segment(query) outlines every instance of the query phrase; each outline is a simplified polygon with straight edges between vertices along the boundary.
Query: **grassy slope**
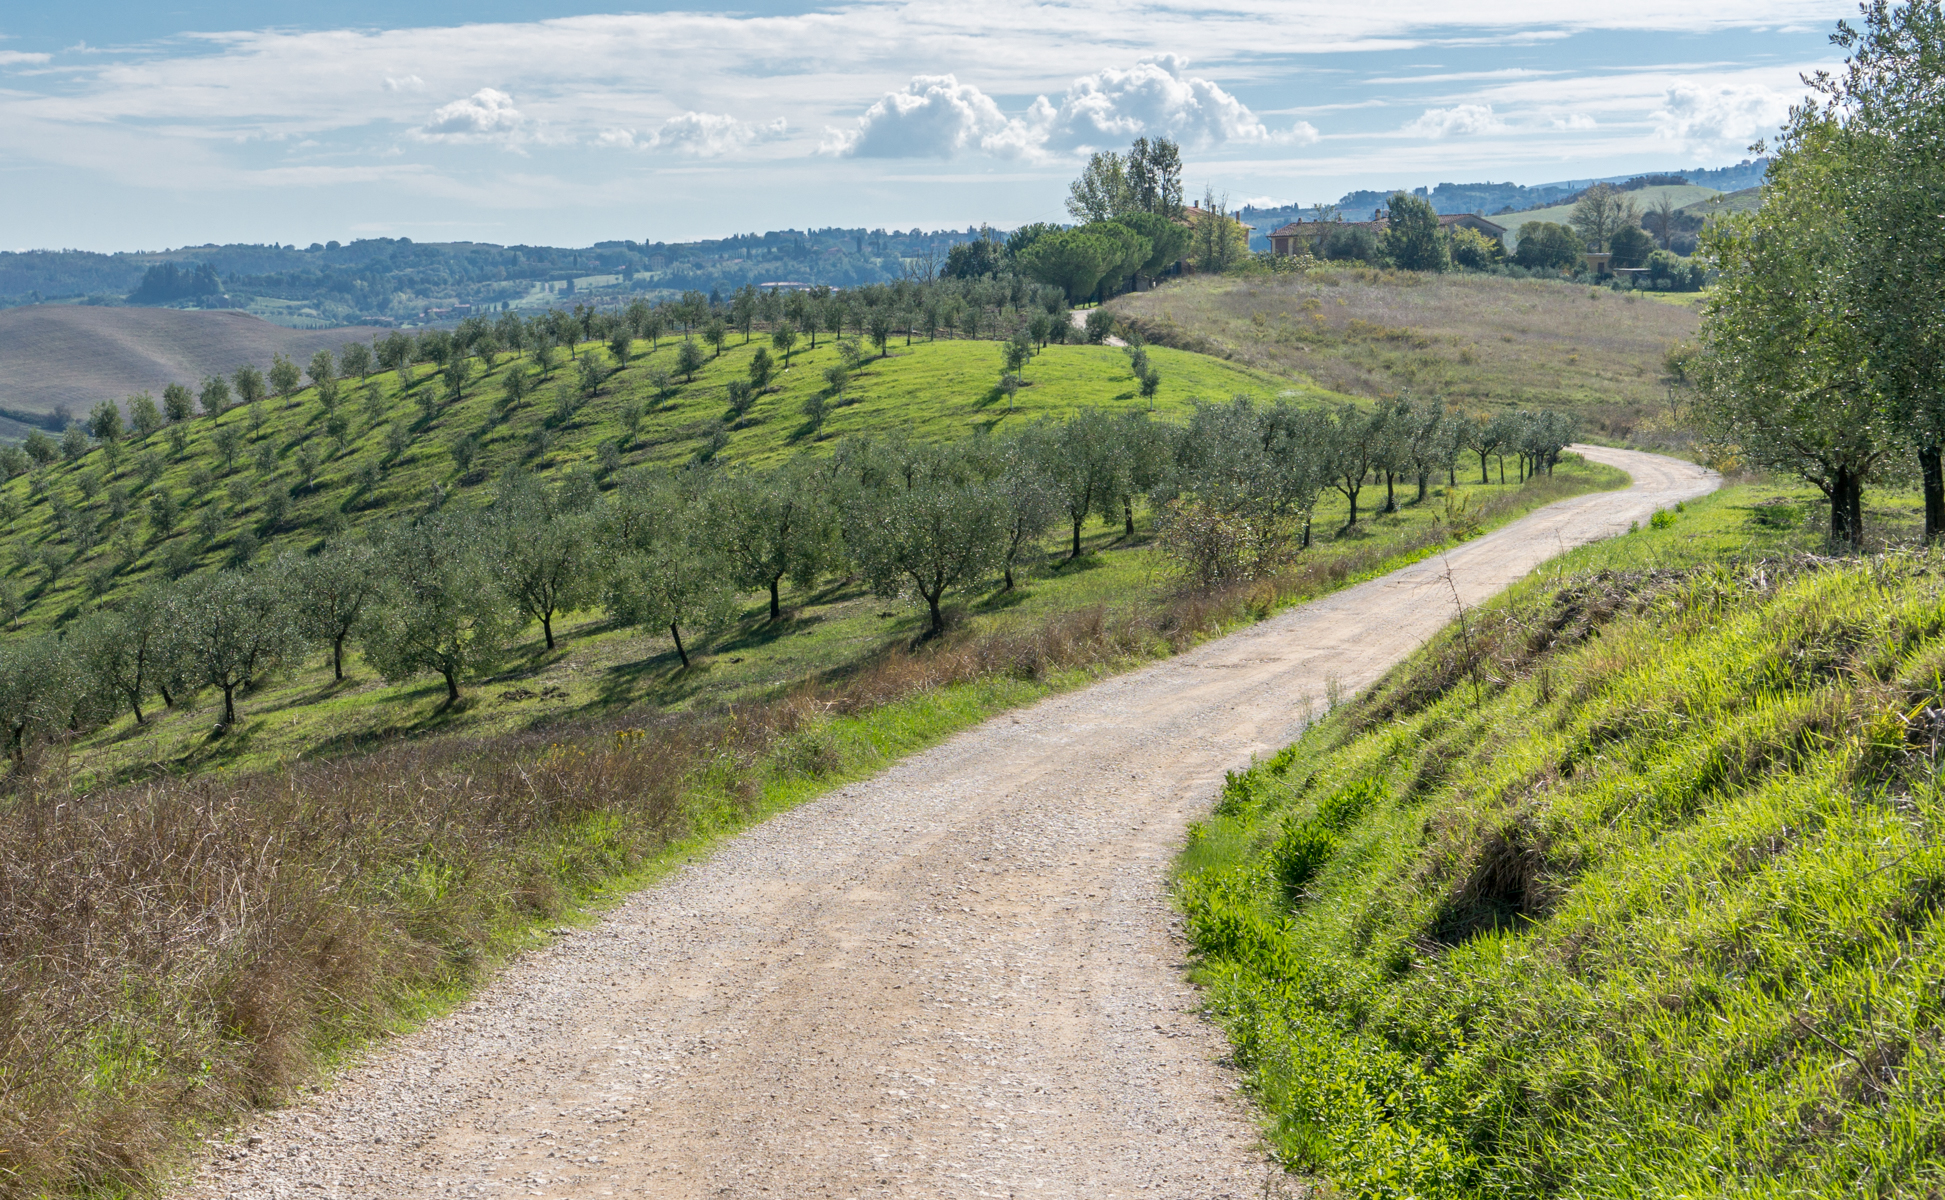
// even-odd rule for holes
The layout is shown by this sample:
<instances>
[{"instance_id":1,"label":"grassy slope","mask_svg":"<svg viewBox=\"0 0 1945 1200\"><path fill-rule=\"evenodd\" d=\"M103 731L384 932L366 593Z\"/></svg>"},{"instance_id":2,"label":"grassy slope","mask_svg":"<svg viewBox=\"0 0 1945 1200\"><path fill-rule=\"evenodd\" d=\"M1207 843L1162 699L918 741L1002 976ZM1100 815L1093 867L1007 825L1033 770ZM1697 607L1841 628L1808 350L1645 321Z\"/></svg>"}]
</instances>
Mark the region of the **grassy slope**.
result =
<instances>
[{"instance_id":1,"label":"grassy slope","mask_svg":"<svg viewBox=\"0 0 1945 1200\"><path fill-rule=\"evenodd\" d=\"M1724 194L1716 189L1691 184L1648 187L1623 194L1633 199L1642 212L1647 213L1666 195L1678 209L1702 203ZM1508 228L1509 235L1516 235L1519 227L1530 220L1566 224L1572 216L1574 205L1564 204L1533 210L1492 216L1488 218Z\"/></svg>"},{"instance_id":2,"label":"grassy slope","mask_svg":"<svg viewBox=\"0 0 1945 1200\"><path fill-rule=\"evenodd\" d=\"M1934 726L1905 718L1944 707L1945 599L1928 558L1896 557L1846 564L1788 558L1816 541L1811 498L1800 490L1735 487L1691 506L1671 523L1572 553L1439 641L1275 758L1234 779L1183 855L1181 889L1213 1009L1232 1035L1286 1162L1363 1196L1923 1195L1945 1182L1945 1067L1938 985L1945 971L1937 914L1945 888L1945 806L1933 776ZM1910 498L1886 502L1902 520Z\"/></svg>"},{"instance_id":3,"label":"grassy slope","mask_svg":"<svg viewBox=\"0 0 1945 1200\"><path fill-rule=\"evenodd\" d=\"M261 432L244 409L190 423L187 452L175 460L163 435L126 447L112 476L102 449L5 488L20 513L0 541L0 560L13 568L5 580L29 602L17 628L45 628L87 609L98 586L106 603L157 578L170 545L197 548L202 568L228 562L240 530L264 531L258 557L315 546L332 519L367 523L416 512L435 484L481 502L505 465L550 473L591 465L597 444L622 437L621 412L629 404L650 405L625 462L671 465L691 460L724 412L722 384L743 375L756 346L735 346L664 400L655 401L646 376L675 355L668 341L652 354L647 348L564 422L554 404L575 373L565 364L507 419L494 425L494 405L506 373L531 367L508 359L423 427L415 398L438 386L421 367L402 394L391 372L346 387L339 409L353 418L354 438L320 469L315 490L300 493L282 532L269 531L261 515L271 489L292 490L300 445L332 449L314 391L264 402ZM918 633L916 613L841 581L792 597L789 619L773 625L754 601L729 628L696 638L700 669L683 672L661 634L611 628L590 613L565 623L562 648L548 655L533 632L460 711L439 713L443 694L423 681L387 686L354 658L350 679L338 685L316 664L267 684L245 699L242 735L211 743L208 696L136 726L127 716L81 743L74 765L87 778L109 778L159 763L177 770L260 767L403 734L488 734L645 706L661 710L707 707L764 696L872 659ZM1053 346L1033 360L1011 412L993 382L998 349L990 342L945 341L902 348L863 367L821 430L811 431L800 410L836 354L828 345L793 356L793 367L730 434L723 459L764 465L851 433L944 437L1071 412L1080 405L1138 406L1124 353L1107 347ZM1148 544L1144 532L1128 545L1111 528L1089 532L1090 555L1072 566L1051 556L1030 566L1013 595L976 594L961 599L976 630L996 624L1024 625L1094 605L1125 609L1153 603L1166 568ZM1199 399L1290 391L1280 378L1197 354L1158 348L1152 358L1165 377L1156 412L1165 419L1182 415ZM1312 559L1372 564L1421 544L1443 515L1443 493L1431 503L1361 524L1357 537L1336 542L1326 533ZM55 494L104 523L97 549L49 580L40 556L73 552L52 519ZM182 497L186 510L169 540L154 539L138 464L148 454L164 461L154 487ZM1547 496L1498 485L1466 488L1469 503L1505 519ZM1572 463L1556 482L1570 491L1618 485L1619 475ZM461 478L446 447L466 432L481 436L480 460ZM391 417L415 424L411 449L387 463L384 432ZM227 470L217 452L217 428L241 431L243 448ZM1315 522L1325 532L1343 521L1343 501L1327 492ZM112 518L115 488L126 489L126 517ZM274 456L267 474L254 460L264 447ZM377 485L364 491L358 475L375 468ZM533 438L544 430L553 444L537 452Z\"/></svg>"},{"instance_id":4,"label":"grassy slope","mask_svg":"<svg viewBox=\"0 0 1945 1200\"><path fill-rule=\"evenodd\" d=\"M1698 215L1708 216L1726 212L1754 211L1762 206L1763 189L1759 186L1724 194L1717 198L1700 201L1690 205L1685 211Z\"/></svg>"},{"instance_id":5,"label":"grassy slope","mask_svg":"<svg viewBox=\"0 0 1945 1200\"><path fill-rule=\"evenodd\" d=\"M1257 369L1302 375L1329 389L1372 398L1413 392L1476 408L1549 407L1581 413L1590 433L1619 440L1667 422L1667 393L1659 365L1668 346L1693 336L1699 319L1693 305L1672 305L1562 281L1520 280L1457 273L1438 275L1333 267L1296 275L1247 278L1193 278L1111 302L1114 310L1143 324L1157 341L1201 347Z\"/></svg>"},{"instance_id":6,"label":"grassy slope","mask_svg":"<svg viewBox=\"0 0 1945 1200\"><path fill-rule=\"evenodd\" d=\"M507 371L533 371L529 362L508 357L426 424L415 398L440 387L427 367L416 368L403 392L390 372L345 387L339 410L350 416L352 437L341 452L324 432L325 414L312 389L265 402L260 434L245 409L190 422L187 452L176 460L163 434L127 446L112 472L101 449L39 473L46 493L36 496L30 476L0 488L18 512L0 539L4 580L26 603L19 627L49 627L83 609L94 587L108 600L151 581L171 545L189 544L201 568L229 562L237 533L249 527L261 540L260 554L309 548L337 521L353 525L417 512L436 485L482 501L494 475L510 465L546 474L595 463L597 447L624 436L621 414L627 404L653 405L623 459L624 465L679 465L695 456L728 413L723 385L744 374L758 342L729 349L664 400L653 397L648 370L674 364L674 343L664 338L658 352L643 351L571 415L556 415L557 398L575 390L573 366L565 363L504 421L494 409ZM730 433L723 459L765 465L847 433L902 434L920 438L964 437L974 427L994 430L1087 406L1140 406L1124 353L1098 346L1053 346L1034 359L1011 412L997 389L999 350L991 341L943 341L894 349L894 356L866 363L820 431L812 431L801 411L803 400L824 388L822 370L837 360L829 344L793 356L792 367ZM1164 380L1155 404L1158 415L1177 418L1198 398L1222 400L1242 391L1268 397L1301 384L1199 355L1157 349L1152 357ZM155 538L139 464L149 454L163 460L155 487L169 490L184 507L170 538ZM55 494L98 523L97 546L79 559L52 519ZM456 470L448 447L468 434L480 438L479 458L464 477ZM264 521L266 499L279 488L292 497L292 514L275 530ZM240 454L226 467L217 450L218 426L235 426L245 434ZM395 419L412 429L411 447L388 463L385 431ZM313 487L301 489L297 459L306 443L324 460ZM64 560L51 583L41 555ZM366 468L378 472L369 491L358 478ZM579 352L608 360L607 350L583 346ZM264 471L255 460L266 448L272 456ZM128 515L114 517L117 490Z\"/></svg>"}]
</instances>

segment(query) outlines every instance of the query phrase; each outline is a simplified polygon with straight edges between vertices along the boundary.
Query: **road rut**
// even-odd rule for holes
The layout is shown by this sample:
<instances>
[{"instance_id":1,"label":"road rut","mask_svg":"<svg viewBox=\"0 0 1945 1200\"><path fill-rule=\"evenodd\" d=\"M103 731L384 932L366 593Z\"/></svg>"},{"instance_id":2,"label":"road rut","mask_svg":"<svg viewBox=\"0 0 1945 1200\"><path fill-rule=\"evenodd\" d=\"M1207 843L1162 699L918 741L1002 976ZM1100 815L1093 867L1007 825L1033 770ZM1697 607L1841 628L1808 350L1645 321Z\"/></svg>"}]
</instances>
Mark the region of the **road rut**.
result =
<instances>
[{"instance_id":1,"label":"road rut","mask_svg":"<svg viewBox=\"0 0 1945 1200\"><path fill-rule=\"evenodd\" d=\"M1717 485L1714 475L1685 463L1635 452L1577 446L1587 458L1628 470L1632 488L1560 502L1446 554L1329 596L1158 664L993 719L864 781L769 820L506 970L461 1009L376 1050L320 1096L256 1121L210 1153L179 1194L189 1200L298 1196L785 1197L1162 1197L1171 1200L1258 1197L1280 1189L1217 1030L1200 1018L1164 883L1187 822L1206 812L1225 771L1290 743L1331 680L1348 694L1368 684L1452 619L1454 584L1467 606L1481 602L1564 549L1608 535Z\"/></svg>"}]
</instances>

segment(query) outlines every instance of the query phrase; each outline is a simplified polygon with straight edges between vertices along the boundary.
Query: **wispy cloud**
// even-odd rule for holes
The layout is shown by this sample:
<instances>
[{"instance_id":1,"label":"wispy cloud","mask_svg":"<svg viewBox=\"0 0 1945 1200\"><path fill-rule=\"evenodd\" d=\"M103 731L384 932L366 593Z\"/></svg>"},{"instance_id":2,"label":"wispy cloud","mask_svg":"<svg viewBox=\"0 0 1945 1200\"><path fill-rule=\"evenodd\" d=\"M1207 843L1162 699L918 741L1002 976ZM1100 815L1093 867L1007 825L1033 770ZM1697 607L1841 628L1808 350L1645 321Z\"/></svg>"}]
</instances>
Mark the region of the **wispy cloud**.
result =
<instances>
[{"instance_id":1,"label":"wispy cloud","mask_svg":"<svg viewBox=\"0 0 1945 1200\"><path fill-rule=\"evenodd\" d=\"M691 111L668 119L648 134L637 134L633 129L613 128L602 131L595 139L597 145L629 149L661 149L701 157L718 157L764 142L781 140L789 135L788 122L782 118L759 124L745 121L730 115Z\"/></svg>"}]
</instances>

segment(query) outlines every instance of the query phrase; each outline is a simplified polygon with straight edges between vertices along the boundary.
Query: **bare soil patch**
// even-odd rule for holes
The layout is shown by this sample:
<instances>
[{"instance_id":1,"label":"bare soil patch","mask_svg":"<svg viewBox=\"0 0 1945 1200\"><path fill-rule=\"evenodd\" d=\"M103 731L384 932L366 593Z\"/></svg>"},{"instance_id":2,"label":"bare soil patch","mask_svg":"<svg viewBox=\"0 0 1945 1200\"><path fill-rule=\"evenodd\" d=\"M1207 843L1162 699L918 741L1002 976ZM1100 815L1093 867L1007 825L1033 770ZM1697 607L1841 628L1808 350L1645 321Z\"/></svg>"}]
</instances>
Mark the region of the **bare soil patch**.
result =
<instances>
[{"instance_id":1,"label":"bare soil patch","mask_svg":"<svg viewBox=\"0 0 1945 1200\"><path fill-rule=\"evenodd\" d=\"M320 348L334 351L348 340L369 340L373 330L361 327L308 331L288 329L242 313L145 308L39 305L0 310L0 407L47 414L64 407L78 418L101 399L119 399L144 390L158 394L169 382L194 386L211 373L227 373L246 363L267 368L274 353L283 353L302 363Z\"/></svg>"}]
</instances>

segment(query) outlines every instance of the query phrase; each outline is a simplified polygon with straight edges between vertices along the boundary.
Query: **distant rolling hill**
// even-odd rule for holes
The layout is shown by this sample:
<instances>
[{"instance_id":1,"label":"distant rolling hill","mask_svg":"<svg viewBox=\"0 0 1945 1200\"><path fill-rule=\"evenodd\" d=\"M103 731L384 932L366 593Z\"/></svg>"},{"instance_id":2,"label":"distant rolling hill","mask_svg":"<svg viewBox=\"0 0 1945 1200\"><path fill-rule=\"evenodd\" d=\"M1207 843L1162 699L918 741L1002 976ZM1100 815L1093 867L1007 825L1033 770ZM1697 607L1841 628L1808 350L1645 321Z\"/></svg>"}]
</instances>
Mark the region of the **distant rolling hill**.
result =
<instances>
[{"instance_id":1,"label":"distant rolling hill","mask_svg":"<svg viewBox=\"0 0 1945 1200\"><path fill-rule=\"evenodd\" d=\"M0 310L0 408L46 414L63 408L78 417L102 399L120 399L144 390L156 393L172 381L193 385L211 373L228 372L245 362L267 368L274 353L285 353L302 363L318 349L336 349L346 341L369 339L372 329L357 327L307 331L284 328L241 313L144 308L38 305ZM0 425L0 437L19 436L25 430L8 421Z\"/></svg>"},{"instance_id":2,"label":"distant rolling hill","mask_svg":"<svg viewBox=\"0 0 1945 1200\"><path fill-rule=\"evenodd\" d=\"M1665 196L1679 209L1701 204L1724 194L1714 189L1693 185L1665 185L1644 188L1622 194L1626 197L1632 199L1645 215ZM1530 221L1566 223L1574 211L1574 204L1563 204L1550 207L1492 216L1490 219L1506 227L1515 234L1521 225Z\"/></svg>"}]
</instances>

